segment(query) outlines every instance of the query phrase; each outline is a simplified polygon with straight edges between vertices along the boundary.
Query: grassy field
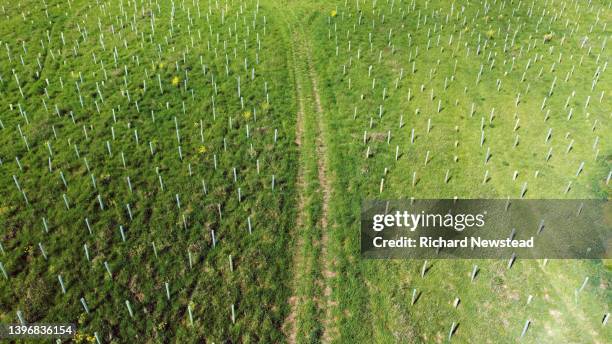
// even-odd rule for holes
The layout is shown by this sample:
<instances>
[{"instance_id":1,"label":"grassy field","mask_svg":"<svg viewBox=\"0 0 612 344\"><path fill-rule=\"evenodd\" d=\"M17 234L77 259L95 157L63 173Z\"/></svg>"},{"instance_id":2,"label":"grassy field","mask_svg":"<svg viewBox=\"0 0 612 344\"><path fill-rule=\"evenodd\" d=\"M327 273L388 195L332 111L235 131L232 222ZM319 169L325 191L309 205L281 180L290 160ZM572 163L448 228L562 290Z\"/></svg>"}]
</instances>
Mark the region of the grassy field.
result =
<instances>
[{"instance_id":1,"label":"grassy field","mask_svg":"<svg viewBox=\"0 0 612 344\"><path fill-rule=\"evenodd\" d=\"M0 323L76 323L79 332L75 342L288 343L445 343L606 343L612 336L610 325L601 325L612 304L610 265L603 261L555 260L519 260L508 270L506 260L428 260L428 272L421 277L422 260L365 261L359 257L359 210L364 199L456 198L608 199L612 162L609 51L611 5L605 1L486 1L342 0L110 1L101 2L24 0L0 6L0 250ZM479 272L473 282L470 277L475 265ZM526 321L530 326L521 340Z\"/></svg>"},{"instance_id":2,"label":"grassy field","mask_svg":"<svg viewBox=\"0 0 612 344\"><path fill-rule=\"evenodd\" d=\"M605 25L612 13L607 3L580 4L560 1L543 3L497 2L463 4L443 1L430 1L422 4L410 1L358 1L318 7L309 18L317 48L316 62L330 130L330 158L337 192L332 199L332 253L338 277L332 280L335 304L334 319L339 325L338 342L446 342L453 323L458 325L451 339L458 342L506 343L518 341L526 321L531 320L524 342L604 343L611 335L609 327L602 327L601 321L611 305L610 270L599 261L526 261L520 261L508 270L506 261L434 261L424 279L420 275L423 261L360 261L358 249L359 211L362 199L441 198L519 198L526 184L526 198L608 198L611 144L604 138L610 134L610 103L605 94L612 82L603 70L609 55L605 42L611 32ZM473 283L469 277L474 265L478 266L479 274ZM578 296L574 295L588 276L588 284ZM419 297L412 306L412 296L415 289ZM585 166L577 177L576 173L583 161ZM549 129L553 136L546 140Z\"/></svg>"},{"instance_id":3,"label":"grassy field","mask_svg":"<svg viewBox=\"0 0 612 344\"><path fill-rule=\"evenodd\" d=\"M95 331L102 342L144 342L249 341L278 342L283 338L279 329L286 315L291 256L287 250L294 216L296 166L294 90L283 86L290 75L279 23L254 1L209 4L154 2L23 1L17 6L3 4L1 31L3 55L0 61L2 116L0 142L2 255L1 261L8 276L0 286L0 322L17 322L17 311L28 322L74 322L87 341L93 341ZM88 314L79 299L84 298Z\"/></svg>"}]
</instances>

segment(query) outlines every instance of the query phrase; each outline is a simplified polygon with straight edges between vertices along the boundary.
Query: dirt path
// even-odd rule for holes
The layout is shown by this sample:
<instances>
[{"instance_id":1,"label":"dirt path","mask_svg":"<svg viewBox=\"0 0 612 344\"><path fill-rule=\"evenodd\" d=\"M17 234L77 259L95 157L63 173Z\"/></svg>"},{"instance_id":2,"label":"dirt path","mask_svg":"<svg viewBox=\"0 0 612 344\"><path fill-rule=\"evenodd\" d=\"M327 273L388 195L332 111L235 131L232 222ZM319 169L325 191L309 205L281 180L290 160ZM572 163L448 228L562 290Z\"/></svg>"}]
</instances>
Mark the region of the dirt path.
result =
<instances>
[{"instance_id":1,"label":"dirt path","mask_svg":"<svg viewBox=\"0 0 612 344\"><path fill-rule=\"evenodd\" d=\"M295 252L293 258L293 266L294 276L292 296L288 300L290 307L290 312L283 325L283 330L287 337L288 343L292 344L296 343L298 329L297 325L298 307L300 300L297 291L297 286L299 282L299 274L307 268L305 266L306 260L303 255L304 237L300 232L304 229L305 218L306 214L304 209L306 200L306 190L307 186L305 181L304 170L305 163L304 158L304 154L300 153L297 181L297 188L299 192L297 208L296 229L296 241ZM303 150L302 144L304 133L304 126L305 102L301 83L295 74L296 99L298 103L298 108L296 122L296 143L302 152ZM296 59L295 49L293 55L294 63ZM294 73L297 74L297 69Z\"/></svg>"},{"instance_id":2,"label":"dirt path","mask_svg":"<svg viewBox=\"0 0 612 344\"><path fill-rule=\"evenodd\" d=\"M317 304L318 312L316 321L321 324L322 331L318 340L324 343L331 342L337 331L333 321L331 309L336 305L331 298L332 292L331 279L336 276L332 269L332 261L329 257L328 242L329 204L331 189L328 173L326 134L323 109L319 92L317 78L313 66L309 45L303 33L292 29L292 39L295 83L298 106L296 129L296 142L300 149L300 158L298 176L299 203L296 222L297 243L295 249L293 271L294 269L293 294L289 299L290 312L286 319L283 328L290 344L298 342L300 315L300 305L305 301L303 297L312 297ZM309 220L305 206L313 199L317 201L320 214L314 221L321 230L321 235L312 242L312 252L304 252L305 239L309 235L303 231L315 230L304 226ZM309 280L306 278L305 283L316 284L321 287L323 295L299 295L298 288L305 274L312 275L313 263L308 254L315 255L317 251L319 256L314 256L315 264L321 270L314 273L320 277ZM305 174L305 169L308 165L307 157L310 157L312 173ZM314 195L309 193L308 186L318 185ZM309 141L304 136L308 135Z\"/></svg>"},{"instance_id":3,"label":"dirt path","mask_svg":"<svg viewBox=\"0 0 612 344\"><path fill-rule=\"evenodd\" d=\"M325 304L323 308L324 314L322 321L323 328L322 343L329 343L336 334L336 329L332 318L331 309L337 305L331 298L332 288L330 279L334 278L336 274L332 269L332 261L329 257L328 250L328 227L329 201L331 193L331 187L327 173L328 171L325 124L323 120L324 112L321 103L316 75L312 65L311 57L308 54L308 60L309 74L312 85L312 92L314 97L315 103L317 127L318 132L316 144L317 155L318 179L323 198L321 221L322 232L321 241L321 253L320 258L324 280L324 288Z\"/></svg>"}]
</instances>

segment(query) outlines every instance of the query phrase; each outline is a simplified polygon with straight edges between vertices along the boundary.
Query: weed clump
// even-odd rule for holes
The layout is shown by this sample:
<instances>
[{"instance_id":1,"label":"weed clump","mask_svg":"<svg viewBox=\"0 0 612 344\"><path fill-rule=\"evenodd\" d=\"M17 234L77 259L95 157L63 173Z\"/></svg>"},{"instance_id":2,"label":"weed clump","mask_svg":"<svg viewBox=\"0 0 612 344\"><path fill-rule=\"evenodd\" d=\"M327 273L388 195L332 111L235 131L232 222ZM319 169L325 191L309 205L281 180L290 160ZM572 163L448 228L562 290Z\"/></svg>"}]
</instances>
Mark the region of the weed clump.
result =
<instances>
[{"instance_id":1,"label":"weed clump","mask_svg":"<svg viewBox=\"0 0 612 344\"><path fill-rule=\"evenodd\" d=\"M544 42L550 42L553 38L553 33L548 33L543 36Z\"/></svg>"}]
</instances>

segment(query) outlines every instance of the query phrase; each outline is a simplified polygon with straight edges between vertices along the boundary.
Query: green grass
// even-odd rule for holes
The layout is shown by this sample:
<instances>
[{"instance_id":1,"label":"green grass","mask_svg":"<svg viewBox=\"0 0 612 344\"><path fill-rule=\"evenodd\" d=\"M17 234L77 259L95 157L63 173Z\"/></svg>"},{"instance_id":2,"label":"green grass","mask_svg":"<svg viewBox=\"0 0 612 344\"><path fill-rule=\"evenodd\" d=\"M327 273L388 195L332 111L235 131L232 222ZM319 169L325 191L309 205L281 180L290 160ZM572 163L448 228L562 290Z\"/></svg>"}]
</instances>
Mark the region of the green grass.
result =
<instances>
[{"instance_id":1,"label":"green grass","mask_svg":"<svg viewBox=\"0 0 612 344\"><path fill-rule=\"evenodd\" d=\"M294 219L296 164L294 90L283 85L290 76L287 57L274 51L285 47L280 24L263 8L257 10L255 1L219 5L175 3L175 19L171 19L171 3L126 3L48 2L48 20L42 2L27 1L16 7L5 3L1 33L12 54L12 62L5 54L0 61L3 130L0 135L1 191L2 262L10 278L0 286L0 322L17 322L16 311L21 311L28 322L74 322L82 333L91 337L97 331L102 341L124 342L130 338L138 342L251 341L273 342L283 340L279 330L287 311L291 255L288 251ZM14 174L28 197L28 206L12 180ZM240 77L244 109L237 95L237 78ZM84 296L91 313L86 315L78 299ZM17 73L25 98L21 96L11 70ZM135 315L131 320L124 301L129 300ZM51 147L52 172L48 170L48 142ZM61 292L57 274L62 276L67 294ZM236 324L231 321L231 305L236 306ZM37 243L42 244L49 259L44 260ZM170 285L171 300L166 300L165 283ZM113 278L107 275L103 262L109 263ZM77 81L84 101L81 107L76 86ZM88 246L91 263L85 259L84 244ZM94 233L89 235L84 218L88 219ZM212 247L211 231L215 230L217 245ZM120 226L125 228L126 242L121 241ZM70 210L64 206L63 193L69 198ZM188 305L192 308L194 324L189 322ZM28 139L28 151L17 126ZM104 210L98 205L98 194L103 198ZM180 144L175 134L175 122L180 132ZM27 118L18 112L18 103L27 114ZM126 204L130 204L133 220L129 218ZM155 17L155 33L151 29L151 17ZM162 191L156 169L164 180ZM248 234L248 216L254 229ZM233 259L234 271L230 271L229 256ZM50 230L44 232L43 216ZM174 77L179 78L179 85L171 84ZM112 155L108 154L106 142L110 143ZM64 188L60 171L68 183ZM134 190L130 193L127 176ZM19 54L27 64L21 66ZM16 156L24 169L17 167ZM25 40L27 52L21 50Z\"/></svg>"},{"instance_id":2,"label":"green grass","mask_svg":"<svg viewBox=\"0 0 612 344\"><path fill-rule=\"evenodd\" d=\"M603 40L610 37L611 6L604 1L486 2L416 1L278 1L174 2L137 2L25 1L1 5L0 46L0 225L1 261L9 279L0 278L0 323L17 322L17 310L30 322L75 322L86 343L97 332L102 342L283 342L293 330L299 343L321 342L326 329L338 343L446 342L452 322L459 324L451 341L466 343L516 343L526 320L532 321L524 343L605 343L612 333L600 324L612 301L609 261L518 260L510 270L502 260L434 260L425 278L420 276L422 260L365 261L359 257L359 213L364 199L447 198L518 198L526 182L526 198L608 198L607 178L611 168L609 73L601 71L611 55ZM327 160L326 177L331 185L326 247L322 246L323 197L317 169L322 158ZM297 297L296 328L282 328L290 312L289 297ZM296 112L303 106L302 145L296 146ZM303 200L302 226L295 228L300 196ZM320 156L315 145L323 139L327 156ZM480 266L476 280L469 281L473 264ZM323 115L315 107L316 91L322 101ZM323 276L329 262L336 277ZM415 304L410 304L414 288L421 294ZM236 94L239 76L244 107ZM130 318L124 301L129 300L135 316ZM27 196L28 204L14 182L14 175ZM598 68L600 73L593 91L590 83ZM86 314L79 300L84 297L91 313ZM586 276L590 278L584 290L575 297ZM166 300L165 282L170 285L171 301ZM62 276L67 292L62 294L58 275ZM231 305L236 309L236 323L231 320ZM296 184L301 167L304 185ZM481 147L481 121L486 139ZM86 259L83 244L88 246L90 261ZM44 245L46 260L37 244ZM248 217L254 230L248 234Z\"/></svg>"},{"instance_id":3,"label":"green grass","mask_svg":"<svg viewBox=\"0 0 612 344\"><path fill-rule=\"evenodd\" d=\"M610 86L610 79L602 74L593 92L590 87L593 74L607 59L609 47L598 51L607 34L598 23L588 35L592 53L580 48L580 41L599 12L600 20L610 17L610 8L594 1L592 9L570 7L555 22L538 25L536 19L528 17L526 4L511 14L517 4L491 4L491 11L485 17L482 4L465 5L466 26L456 16L445 22L451 3L433 0L429 5L395 1L392 13L391 2L378 1L375 9L372 2L359 2L360 12L352 2L321 6L311 18L312 36L318 47L317 69L326 88L322 90L331 136L330 148L335 180L333 249L339 263L334 297L340 301L336 313L342 327L337 342L445 342L453 321L460 324L452 339L459 342L517 342L526 319L533 321L525 339L529 342L605 342L611 330L601 327L601 319L608 311L612 296L609 291L610 270L597 261L553 261L543 270L541 261L522 261L506 272L506 261L436 261L424 279L420 278L421 261L360 261L358 249L359 207L362 199L431 198L519 198L523 183L528 183L527 198L607 198L611 145L604 138L609 131L610 101L598 96ZM480 34L482 47L489 28L496 32L480 55L475 56ZM504 51L504 37L510 24L510 38L518 28L515 45ZM558 82L543 111L539 109L556 74ZM537 53L543 57L527 70L525 81L521 80L527 61ZM550 19L556 7L536 3L534 13L546 10ZM469 273L474 263L482 270L475 283L470 283ZM574 292L588 275L590 281L576 302ZM485 120L486 142L480 147L481 117ZM423 293L415 305L410 305L413 288ZM543 34L554 32L554 40L543 44ZM583 160L586 168L577 178L574 174ZM553 140L545 144L548 128L553 128ZM475 83L481 64L485 67L480 83ZM575 63L576 69L567 82L562 81ZM456 309L451 306L456 296L462 300ZM485 166L486 148L490 147L491 157ZM573 118L567 121L568 108L574 108ZM410 141L412 127L417 135L413 145ZM599 135L598 153L591 147ZM570 34L578 18L580 30ZM564 107L567 97L575 90L568 107ZM552 158L545 160L549 147L553 148ZM379 193L381 178L385 178L384 191ZM492 69L489 53L497 55ZM587 110L583 110L588 95L592 96ZM514 105L518 92L522 93L518 107ZM526 306L527 295L533 295L534 301ZM519 144L513 148L516 133L520 135ZM337 8L337 17L330 18L330 11ZM497 79L502 79L502 88L497 92ZM489 122L491 109L495 107L495 117ZM516 57L514 70L510 71L512 57ZM396 145L402 155L395 161ZM417 183L413 187L412 174L417 173ZM519 173L516 181L511 180L515 169ZM475 102L475 113L470 117L471 105ZM458 68L450 81L456 59ZM573 185L566 195L565 190L569 181ZM455 4L455 16L463 5ZM365 158L368 145L373 155ZM564 153L573 139L572 151ZM550 110L550 118L544 121L546 110ZM448 169L451 179L443 183ZM395 85L403 67L403 78ZM517 118L521 127L513 131ZM482 184L487 169L490 177ZM369 140L363 144L364 130ZM379 118L379 105L385 109ZM433 123L428 134L428 119ZM431 158L424 164L428 150ZM597 119L596 131L590 130ZM432 18L432 10L441 13ZM372 50L368 41L372 32ZM392 28L391 44L387 38ZM398 127L402 115L404 126ZM556 60L554 72L549 69ZM439 99L443 109L438 113ZM388 130L392 138L387 144ZM371 64L372 76L367 75Z\"/></svg>"}]
</instances>

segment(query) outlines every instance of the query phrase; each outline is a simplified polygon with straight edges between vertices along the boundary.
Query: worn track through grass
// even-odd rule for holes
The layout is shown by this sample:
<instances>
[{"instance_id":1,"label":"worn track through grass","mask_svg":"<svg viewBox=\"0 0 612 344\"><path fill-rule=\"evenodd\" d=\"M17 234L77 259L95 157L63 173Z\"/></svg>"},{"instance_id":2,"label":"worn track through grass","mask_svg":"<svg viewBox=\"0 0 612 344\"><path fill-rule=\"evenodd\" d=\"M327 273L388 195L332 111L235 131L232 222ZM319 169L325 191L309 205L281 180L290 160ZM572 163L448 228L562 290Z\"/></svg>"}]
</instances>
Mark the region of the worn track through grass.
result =
<instances>
[{"instance_id":1,"label":"worn track through grass","mask_svg":"<svg viewBox=\"0 0 612 344\"><path fill-rule=\"evenodd\" d=\"M328 171L326 140L325 124L323 120L324 112L321 103L316 74L312 66L312 60L309 53L307 57L308 67L308 71L312 85L312 92L314 97L316 113L317 133L316 147L317 151L318 178L323 198L321 220L322 233L321 240L321 253L320 257L323 277L325 300L323 306L324 318L322 321L323 328L322 343L330 343L336 331L332 317L332 308L336 305L332 298L332 291L331 280L336 276L332 266L332 261L329 257L328 248L328 227L329 201L331 193L331 187L327 173ZM307 47L306 51L310 51Z\"/></svg>"},{"instance_id":2,"label":"worn track through grass","mask_svg":"<svg viewBox=\"0 0 612 344\"><path fill-rule=\"evenodd\" d=\"M325 125L323 119L324 112L320 98L316 74L313 67L308 43L303 33L292 29L291 37L293 49L294 73L298 105L296 135L296 142L300 148L300 170L298 176L298 187L300 191L298 210L298 216L296 220L297 232L297 244L293 268L294 272L293 293L289 300L290 310L285 322L284 329L289 343L299 342L300 330L299 326L300 318L300 304L305 301L304 297L313 297L319 310L316 321L320 324L322 328L313 339L326 343L331 341L336 332L331 315L331 308L336 304L331 300L332 290L330 281L335 275L332 269L332 261L329 257L328 246L329 201L331 196L331 186L328 176L328 169ZM317 262L320 269L314 275L318 277L304 282L321 285L323 295L300 295L299 286L305 274L311 273L312 267L308 266L310 261L303 249L308 233L301 233L305 230L313 230L306 227L308 214L307 206L313 199L319 202L315 207L319 209L318 216L311 223L316 223L321 230L320 238L314 238L312 244L319 254ZM306 176L303 169L310 153L316 162L316 175ZM312 136L314 147L305 143L305 136ZM309 186L316 186L316 195L309 194Z\"/></svg>"},{"instance_id":3,"label":"worn track through grass","mask_svg":"<svg viewBox=\"0 0 612 344\"><path fill-rule=\"evenodd\" d=\"M297 181L298 196L297 215L295 227L296 239L296 248L293 260L294 281L292 287L292 295L288 301L290 308L290 312L284 322L283 329L287 337L288 342L292 344L296 343L298 329L297 325L298 309L298 305L300 301L300 295L298 295L299 274L304 272L306 267L307 261L303 255L304 237L301 232L306 229L304 228L305 220L305 207L307 188L305 177L304 167L306 164L304 160L304 154L300 153ZM294 66L294 73L297 105L296 134L296 143L302 152L303 150L302 144L304 140L304 121L305 109L302 85L298 78L298 71ZM293 61L295 66L296 59L295 48L292 52Z\"/></svg>"}]
</instances>

